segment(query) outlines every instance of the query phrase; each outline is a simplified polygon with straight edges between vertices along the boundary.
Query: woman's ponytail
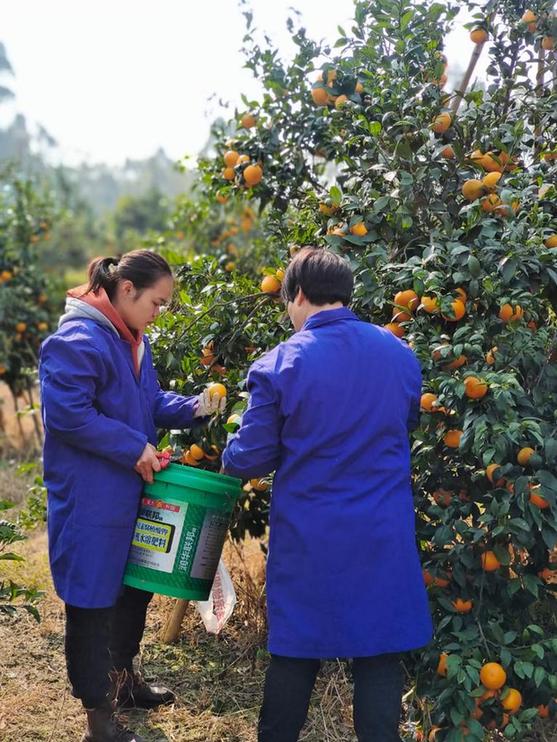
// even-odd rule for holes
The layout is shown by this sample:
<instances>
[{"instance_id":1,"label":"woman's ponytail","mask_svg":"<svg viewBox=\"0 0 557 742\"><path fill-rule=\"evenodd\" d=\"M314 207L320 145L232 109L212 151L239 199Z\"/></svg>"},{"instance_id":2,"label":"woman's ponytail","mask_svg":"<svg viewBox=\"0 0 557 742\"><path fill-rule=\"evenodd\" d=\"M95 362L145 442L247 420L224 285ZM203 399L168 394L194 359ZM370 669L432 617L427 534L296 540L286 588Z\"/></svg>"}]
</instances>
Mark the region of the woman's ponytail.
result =
<instances>
[{"instance_id":1,"label":"woman's ponytail","mask_svg":"<svg viewBox=\"0 0 557 742\"><path fill-rule=\"evenodd\" d=\"M139 292L153 285L162 277L167 276L171 277L172 273L169 265L161 256L148 250L136 250L125 254L121 258L111 257L99 257L92 260L88 269L88 276L89 282L84 294L97 293L102 287L112 302L117 286L120 281L129 280Z\"/></svg>"}]
</instances>

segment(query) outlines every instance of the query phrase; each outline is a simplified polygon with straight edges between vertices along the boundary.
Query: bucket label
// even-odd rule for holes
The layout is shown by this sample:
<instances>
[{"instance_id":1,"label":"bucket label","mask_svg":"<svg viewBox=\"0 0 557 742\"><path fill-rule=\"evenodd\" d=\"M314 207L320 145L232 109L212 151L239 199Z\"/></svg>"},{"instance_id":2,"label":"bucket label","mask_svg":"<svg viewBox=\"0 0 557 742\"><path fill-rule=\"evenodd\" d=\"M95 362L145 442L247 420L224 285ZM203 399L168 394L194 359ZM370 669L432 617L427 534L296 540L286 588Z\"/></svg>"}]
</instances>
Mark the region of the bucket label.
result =
<instances>
[{"instance_id":1,"label":"bucket label","mask_svg":"<svg viewBox=\"0 0 557 742\"><path fill-rule=\"evenodd\" d=\"M137 519L128 561L129 563L163 572L172 573L181 535L187 504L178 505L147 498L142 498L140 511Z\"/></svg>"},{"instance_id":2,"label":"bucket label","mask_svg":"<svg viewBox=\"0 0 557 742\"><path fill-rule=\"evenodd\" d=\"M216 510L208 510L204 518L194 559L191 570L191 577L199 579L212 580L216 571L228 529L230 517L229 515Z\"/></svg>"}]
</instances>

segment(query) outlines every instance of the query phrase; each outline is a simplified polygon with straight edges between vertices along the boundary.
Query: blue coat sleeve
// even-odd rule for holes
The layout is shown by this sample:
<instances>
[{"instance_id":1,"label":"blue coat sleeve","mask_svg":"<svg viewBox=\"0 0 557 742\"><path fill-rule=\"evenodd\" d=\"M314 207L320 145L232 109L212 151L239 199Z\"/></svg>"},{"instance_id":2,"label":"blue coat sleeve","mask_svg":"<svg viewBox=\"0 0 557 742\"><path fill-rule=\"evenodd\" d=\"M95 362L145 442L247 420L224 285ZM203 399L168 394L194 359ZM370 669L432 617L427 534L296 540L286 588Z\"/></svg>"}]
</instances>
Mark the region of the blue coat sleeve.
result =
<instances>
[{"instance_id":1,"label":"blue coat sleeve","mask_svg":"<svg viewBox=\"0 0 557 742\"><path fill-rule=\"evenodd\" d=\"M65 338L53 334L43 345L40 364L41 399L43 422L45 430L72 446L98 455L124 467L132 469L141 455L148 441L144 433L133 429L124 423L101 413L95 408L96 385L103 379L105 373L101 353L88 338Z\"/></svg>"},{"instance_id":2,"label":"blue coat sleeve","mask_svg":"<svg viewBox=\"0 0 557 742\"><path fill-rule=\"evenodd\" d=\"M243 415L240 429L224 450L222 460L225 473L246 479L263 476L275 470L280 462L281 447L280 436L282 425L278 396L273 386L271 377L269 372L255 363L250 370L247 381L247 389L250 395L248 407Z\"/></svg>"}]
</instances>

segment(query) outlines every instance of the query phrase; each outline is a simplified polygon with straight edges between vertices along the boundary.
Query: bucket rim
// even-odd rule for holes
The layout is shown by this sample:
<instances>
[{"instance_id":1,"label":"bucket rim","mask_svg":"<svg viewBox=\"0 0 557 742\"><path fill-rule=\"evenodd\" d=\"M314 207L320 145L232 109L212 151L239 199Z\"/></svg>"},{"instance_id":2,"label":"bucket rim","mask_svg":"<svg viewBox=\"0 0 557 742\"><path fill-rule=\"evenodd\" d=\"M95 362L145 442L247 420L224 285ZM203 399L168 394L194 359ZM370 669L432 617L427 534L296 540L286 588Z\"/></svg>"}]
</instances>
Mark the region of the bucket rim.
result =
<instances>
[{"instance_id":1,"label":"bucket rim","mask_svg":"<svg viewBox=\"0 0 557 742\"><path fill-rule=\"evenodd\" d=\"M212 486L210 491L214 494L230 494L230 492L223 492L223 488L238 490L238 496L239 496L242 484L242 479L228 475L196 468L185 464L170 463L167 467L158 472L154 473L154 480L153 484L160 482L185 485L187 483L178 481L176 476L172 476L173 474L177 475L181 478L185 476L193 481L188 482L187 484L197 489L202 489L201 484L203 481L207 486Z\"/></svg>"}]
</instances>

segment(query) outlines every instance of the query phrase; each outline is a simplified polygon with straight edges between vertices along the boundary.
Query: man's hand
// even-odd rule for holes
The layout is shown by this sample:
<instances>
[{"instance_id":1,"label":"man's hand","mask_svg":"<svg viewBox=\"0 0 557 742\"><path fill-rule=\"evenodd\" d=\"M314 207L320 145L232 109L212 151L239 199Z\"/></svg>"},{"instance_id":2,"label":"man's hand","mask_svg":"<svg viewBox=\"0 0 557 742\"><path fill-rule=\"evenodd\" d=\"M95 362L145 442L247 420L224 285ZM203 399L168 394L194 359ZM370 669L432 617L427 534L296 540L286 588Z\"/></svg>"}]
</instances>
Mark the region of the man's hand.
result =
<instances>
[{"instance_id":1,"label":"man's hand","mask_svg":"<svg viewBox=\"0 0 557 742\"><path fill-rule=\"evenodd\" d=\"M149 443L147 443L140 458L135 465L134 469L142 478L145 482L152 483L153 481L153 471L157 472L161 470L161 465L157 456L157 452L154 446Z\"/></svg>"},{"instance_id":2,"label":"man's hand","mask_svg":"<svg viewBox=\"0 0 557 742\"><path fill-rule=\"evenodd\" d=\"M209 390L207 387L198 397L198 401L196 409L194 413L194 417L204 417L212 415L216 413L222 413L225 409L227 400L226 396L222 396L215 394L211 395Z\"/></svg>"}]
</instances>

